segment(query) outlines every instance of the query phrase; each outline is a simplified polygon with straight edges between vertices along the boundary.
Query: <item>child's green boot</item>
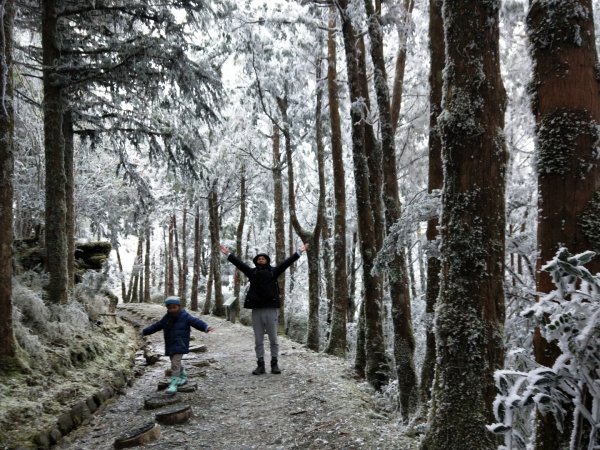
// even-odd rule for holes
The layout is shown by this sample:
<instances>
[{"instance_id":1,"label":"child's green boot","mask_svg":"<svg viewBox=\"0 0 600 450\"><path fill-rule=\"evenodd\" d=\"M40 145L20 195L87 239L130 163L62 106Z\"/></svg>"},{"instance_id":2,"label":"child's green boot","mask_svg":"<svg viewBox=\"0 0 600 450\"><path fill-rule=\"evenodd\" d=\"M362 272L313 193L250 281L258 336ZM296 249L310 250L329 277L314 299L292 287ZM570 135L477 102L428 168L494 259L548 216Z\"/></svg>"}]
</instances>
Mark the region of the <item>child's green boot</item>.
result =
<instances>
[{"instance_id":1,"label":"child's green boot","mask_svg":"<svg viewBox=\"0 0 600 450\"><path fill-rule=\"evenodd\" d=\"M187 382L187 374L184 368L182 368L181 371L178 381L178 385L185 385Z\"/></svg>"},{"instance_id":2,"label":"child's green boot","mask_svg":"<svg viewBox=\"0 0 600 450\"><path fill-rule=\"evenodd\" d=\"M166 391L167 394L175 394L177 391L177 389L179 378L174 376L172 378L171 376L171 381L169 386Z\"/></svg>"}]
</instances>

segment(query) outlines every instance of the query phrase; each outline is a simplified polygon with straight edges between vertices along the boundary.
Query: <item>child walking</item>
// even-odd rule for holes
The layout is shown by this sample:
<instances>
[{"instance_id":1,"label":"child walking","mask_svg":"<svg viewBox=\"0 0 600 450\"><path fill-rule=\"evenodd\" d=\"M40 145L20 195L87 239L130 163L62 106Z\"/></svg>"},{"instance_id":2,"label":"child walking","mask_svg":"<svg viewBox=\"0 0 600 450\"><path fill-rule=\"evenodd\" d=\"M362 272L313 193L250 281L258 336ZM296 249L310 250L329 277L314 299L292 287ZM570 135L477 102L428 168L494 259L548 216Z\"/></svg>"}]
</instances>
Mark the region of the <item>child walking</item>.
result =
<instances>
[{"instance_id":1,"label":"child walking","mask_svg":"<svg viewBox=\"0 0 600 450\"><path fill-rule=\"evenodd\" d=\"M174 296L170 296L165 299L165 305L167 309L167 313L158 321L145 328L142 332L142 336L149 335L163 329L165 348L165 355L169 356L171 361L171 369L172 373L170 385L167 389L167 394L175 394L177 391L177 386L187 383L187 375L185 369L182 365L183 355L189 353L189 347L191 327L207 333L213 331L213 328L200 319L193 316L181 307L181 301L179 297Z\"/></svg>"}]
</instances>

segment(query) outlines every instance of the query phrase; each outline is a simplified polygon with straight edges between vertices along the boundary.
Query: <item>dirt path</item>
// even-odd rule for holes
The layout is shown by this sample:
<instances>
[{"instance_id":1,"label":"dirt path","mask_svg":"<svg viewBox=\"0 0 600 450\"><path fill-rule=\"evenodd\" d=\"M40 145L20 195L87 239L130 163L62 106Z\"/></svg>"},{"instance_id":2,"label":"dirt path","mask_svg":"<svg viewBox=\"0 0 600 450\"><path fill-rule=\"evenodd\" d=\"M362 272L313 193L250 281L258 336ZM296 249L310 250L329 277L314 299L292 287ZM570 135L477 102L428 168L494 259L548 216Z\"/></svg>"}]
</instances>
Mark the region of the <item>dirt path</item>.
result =
<instances>
[{"instance_id":1,"label":"dirt path","mask_svg":"<svg viewBox=\"0 0 600 450\"><path fill-rule=\"evenodd\" d=\"M205 344L208 350L204 353L189 353L184 360L191 383L198 383L198 390L191 393L177 393L182 403L191 405L194 415L186 424L172 426L161 425L161 438L143 448L174 449L342 449L362 448L371 449L415 449L416 444L401 437L397 422L374 411L372 395L352 378L343 361L310 351L284 338L280 340L281 375L267 374L255 377L250 373L255 363L251 328L211 317L201 317L217 330L213 333L206 334L193 330L194 345ZM144 399L157 394L157 381L164 379L164 371L169 365L168 358L162 357L158 363L145 369L126 393L94 415L88 423L64 439L56 449L110 449L116 437L134 426L153 420L156 411L144 409ZM145 324L164 314L164 307L155 305L127 305L126 310ZM162 332L149 337L156 351L162 352Z\"/></svg>"}]
</instances>

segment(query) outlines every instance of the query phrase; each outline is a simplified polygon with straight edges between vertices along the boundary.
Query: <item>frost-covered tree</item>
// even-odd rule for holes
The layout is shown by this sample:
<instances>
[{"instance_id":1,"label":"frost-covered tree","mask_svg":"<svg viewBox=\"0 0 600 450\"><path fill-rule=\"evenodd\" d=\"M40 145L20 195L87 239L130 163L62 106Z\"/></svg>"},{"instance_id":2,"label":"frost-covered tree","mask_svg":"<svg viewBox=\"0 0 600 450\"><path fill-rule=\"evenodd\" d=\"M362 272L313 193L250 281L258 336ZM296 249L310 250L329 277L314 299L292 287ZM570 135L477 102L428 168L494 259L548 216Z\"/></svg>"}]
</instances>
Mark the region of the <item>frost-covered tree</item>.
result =
<instances>
[{"instance_id":1,"label":"frost-covered tree","mask_svg":"<svg viewBox=\"0 0 600 450\"><path fill-rule=\"evenodd\" d=\"M13 53L13 44L15 1L9 0L2 3L0 10L0 85L1 89L0 98L0 318L0 370L7 368L16 355L16 344L13 331L12 302L13 248L13 214L14 180L14 115L13 70L14 66Z\"/></svg>"},{"instance_id":2,"label":"frost-covered tree","mask_svg":"<svg viewBox=\"0 0 600 450\"><path fill-rule=\"evenodd\" d=\"M441 239L441 288L435 315L436 351L436 366L429 423L423 449L492 449L496 446L485 426L492 416L492 404L496 394L492 372L503 365L504 275L505 174L507 157L503 136L505 93L500 75L499 56L499 1L484 2L466 0L462 1L444 1L442 9L446 47L443 110L439 118L444 176L442 196Z\"/></svg>"},{"instance_id":3,"label":"frost-covered tree","mask_svg":"<svg viewBox=\"0 0 600 450\"><path fill-rule=\"evenodd\" d=\"M373 81L377 100L382 156L382 176L384 213L387 232L400 219L401 213L400 193L398 185L396 149L394 135L394 125L392 119L391 97L389 91L385 62L381 4L374 7L371 0L364 0L367 16L371 58L374 68ZM409 287L409 280L404 249L400 249L388 263L387 272L392 308L392 320L394 328L394 351L401 409L403 417L406 421L415 408L417 399L417 382L414 361L415 344L412 328Z\"/></svg>"},{"instance_id":4,"label":"frost-covered tree","mask_svg":"<svg viewBox=\"0 0 600 450\"><path fill-rule=\"evenodd\" d=\"M442 188L443 180L441 153L441 141L437 121L442 108L443 71L445 55L444 48L444 32L441 12L442 0L429 0L430 70L429 80L430 88L429 154L428 163L428 192L431 193ZM419 392L421 406L426 408L431 396L431 389L434 377L435 359L435 335L433 327L433 317L439 292L440 259L436 252L438 233L438 218L432 218L427 223L426 237L429 245L429 250L427 260L427 283L425 296L426 304L426 344L424 360L422 365Z\"/></svg>"},{"instance_id":5,"label":"frost-covered tree","mask_svg":"<svg viewBox=\"0 0 600 450\"><path fill-rule=\"evenodd\" d=\"M539 254L538 265L551 259L559 247L567 247L571 252L600 251L600 165L598 161L600 134L600 84L592 4L592 0L576 0L565 2L553 0L538 0L531 3L527 18L527 29L534 67L532 84L534 97L532 106L536 121L538 188L538 242ZM552 415L540 416L536 447L542 449L554 448L566 438L557 428ZM538 330L534 337L536 361L550 368L560 353L558 348L544 339ZM536 289L540 292L549 292L552 288L552 280L547 273L539 272ZM588 269L593 273L600 272L600 258L593 258Z\"/></svg>"},{"instance_id":6,"label":"frost-covered tree","mask_svg":"<svg viewBox=\"0 0 600 450\"><path fill-rule=\"evenodd\" d=\"M364 55L364 45L361 51L358 47L363 39L358 38L352 15L353 11L349 1L338 1L337 5L342 27L351 105L350 112L352 127L352 143L353 169L356 193L356 207L358 215L358 227L360 238L360 251L362 259L365 342L364 348L366 365L365 374L368 382L379 390L387 381L387 362L382 328L383 318L380 278L372 273L375 256L381 245L382 236L376 226L379 207L372 202L377 203L381 197L372 192L373 187L381 187L380 180L376 181L373 172L381 169L381 161L371 172L367 155L373 156L375 146L372 137L372 128L365 124L365 98L367 93L364 81L366 80L365 65L361 58L360 54Z\"/></svg>"}]
</instances>

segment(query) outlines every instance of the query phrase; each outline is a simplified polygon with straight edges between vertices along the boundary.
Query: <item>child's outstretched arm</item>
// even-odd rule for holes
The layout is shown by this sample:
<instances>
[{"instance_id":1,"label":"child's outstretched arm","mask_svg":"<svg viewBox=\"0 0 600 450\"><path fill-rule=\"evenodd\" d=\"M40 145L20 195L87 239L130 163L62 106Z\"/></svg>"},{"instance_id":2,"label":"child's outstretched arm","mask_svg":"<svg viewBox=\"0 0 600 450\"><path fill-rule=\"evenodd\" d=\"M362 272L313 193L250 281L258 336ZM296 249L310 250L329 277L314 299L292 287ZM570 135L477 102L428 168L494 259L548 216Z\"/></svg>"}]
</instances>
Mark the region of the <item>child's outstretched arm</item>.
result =
<instances>
[{"instance_id":1,"label":"child's outstretched arm","mask_svg":"<svg viewBox=\"0 0 600 450\"><path fill-rule=\"evenodd\" d=\"M150 325L142 330L142 336L144 336L152 334L158 331L163 329L165 324L166 318L166 316L160 320Z\"/></svg>"},{"instance_id":2,"label":"child's outstretched arm","mask_svg":"<svg viewBox=\"0 0 600 450\"><path fill-rule=\"evenodd\" d=\"M200 319L191 315L190 314L188 321L189 325L201 331L208 333L212 331L214 331L214 329L207 324L207 323Z\"/></svg>"}]
</instances>

